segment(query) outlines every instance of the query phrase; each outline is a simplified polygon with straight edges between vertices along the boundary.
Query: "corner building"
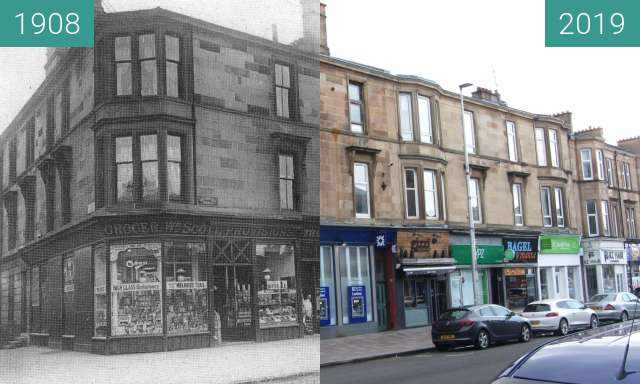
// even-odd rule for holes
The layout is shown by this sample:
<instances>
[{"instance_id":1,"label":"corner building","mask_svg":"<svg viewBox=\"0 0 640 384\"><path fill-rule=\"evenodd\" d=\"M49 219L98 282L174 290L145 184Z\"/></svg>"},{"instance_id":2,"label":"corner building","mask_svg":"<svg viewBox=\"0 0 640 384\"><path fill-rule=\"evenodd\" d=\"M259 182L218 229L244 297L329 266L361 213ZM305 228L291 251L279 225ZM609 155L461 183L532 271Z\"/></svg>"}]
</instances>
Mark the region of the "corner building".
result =
<instances>
[{"instance_id":1,"label":"corner building","mask_svg":"<svg viewBox=\"0 0 640 384\"><path fill-rule=\"evenodd\" d=\"M310 297L316 305L319 267L318 260L319 76L316 29L319 11L305 0L304 36L289 45L261 38L162 9L107 13L97 3L94 49L49 49L45 80L0 138L2 181L0 292L0 340L4 342L20 334L28 334L33 344L105 354L168 350L209 346L233 340L266 341L300 337L314 325L312 319L303 319L303 299Z\"/></svg>"},{"instance_id":2,"label":"corner building","mask_svg":"<svg viewBox=\"0 0 640 384\"><path fill-rule=\"evenodd\" d=\"M537 114L509 107L496 91L478 88L465 101L464 116L460 109L459 94L445 90L434 81L414 76L393 74L385 70L331 56L324 40L320 62L321 234L321 303L327 310L321 312L321 335L328 337L428 325L447 307L473 304L473 297L466 183L464 171L464 144L470 150L472 213L476 226L481 296L483 302L500 304L517 311L535 299L570 297L580 299L584 298L580 254L580 214L573 208L578 206L571 114L567 112L551 115ZM469 142L464 142L463 129L467 131Z\"/></svg>"}]
</instances>

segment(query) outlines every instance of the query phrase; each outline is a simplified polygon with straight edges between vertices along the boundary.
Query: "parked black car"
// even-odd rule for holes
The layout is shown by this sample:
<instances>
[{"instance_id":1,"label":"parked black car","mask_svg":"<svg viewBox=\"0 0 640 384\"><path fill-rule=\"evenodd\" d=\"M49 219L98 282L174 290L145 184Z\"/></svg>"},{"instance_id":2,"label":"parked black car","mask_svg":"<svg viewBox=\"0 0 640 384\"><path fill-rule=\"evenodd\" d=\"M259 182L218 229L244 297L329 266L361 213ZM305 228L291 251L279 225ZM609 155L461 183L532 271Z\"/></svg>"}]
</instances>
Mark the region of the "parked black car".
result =
<instances>
[{"instance_id":1,"label":"parked black car","mask_svg":"<svg viewBox=\"0 0 640 384\"><path fill-rule=\"evenodd\" d=\"M525 318L517 315L505 307L490 304L485 305L451 308L442 313L439 319L433 323L431 328L432 340L438 350L444 351L454 346L474 345L480 349L486 349L495 341L519 340L525 342L529 341L531 336L531 323Z\"/></svg>"},{"instance_id":2,"label":"parked black car","mask_svg":"<svg viewBox=\"0 0 640 384\"><path fill-rule=\"evenodd\" d=\"M578 384L619 384L640 383L640 323L631 321L597 328L556 339L533 350L511 364L493 383L498 384L525 384L534 383L538 384L553 383Z\"/></svg>"}]
</instances>

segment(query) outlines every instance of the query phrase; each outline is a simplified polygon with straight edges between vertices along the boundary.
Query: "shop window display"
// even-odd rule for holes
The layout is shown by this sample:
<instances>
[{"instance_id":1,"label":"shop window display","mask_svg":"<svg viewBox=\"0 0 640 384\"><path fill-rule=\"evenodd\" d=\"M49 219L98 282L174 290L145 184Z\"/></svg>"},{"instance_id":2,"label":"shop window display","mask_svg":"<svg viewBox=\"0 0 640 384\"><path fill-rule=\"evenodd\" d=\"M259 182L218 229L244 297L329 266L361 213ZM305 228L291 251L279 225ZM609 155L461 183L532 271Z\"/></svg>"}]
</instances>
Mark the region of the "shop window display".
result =
<instances>
[{"instance_id":1,"label":"shop window display","mask_svg":"<svg viewBox=\"0 0 640 384\"><path fill-rule=\"evenodd\" d=\"M104 247L99 247L94 250L94 330L94 335L97 337L107 337L107 305L106 282L106 252Z\"/></svg>"},{"instance_id":2,"label":"shop window display","mask_svg":"<svg viewBox=\"0 0 640 384\"><path fill-rule=\"evenodd\" d=\"M207 283L203 270L199 264L199 260L206 258L206 247L204 243L166 242L165 247L166 256L165 261L166 305L167 311L166 319L168 334L199 333L208 331L207 318Z\"/></svg>"},{"instance_id":3,"label":"shop window display","mask_svg":"<svg viewBox=\"0 0 640 384\"><path fill-rule=\"evenodd\" d=\"M319 316L321 326L332 325L336 325L336 307L335 286L333 264L332 246L322 246L321 250L320 267L321 271L320 280L320 296L319 300L320 312Z\"/></svg>"},{"instance_id":4,"label":"shop window display","mask_svg":"<svg viewBox=\"0 0 640 384\"><path fill-rule=\"evenodd\" d=\"M366 322L373 322L373 313L372 292L370 268L370 260L368 247L348 246L338 248L338 256L340 264L340 274L342 290L341 294L342 298L343 324Z\"/></svg>"},{"instance_id":5,"label":"shop window display","mask_svg":"<svg viewBox=\"0 0 640 384\"><path fill-rule=\"evenodd\" d=\"M111 292L112 298L111 305L112 317L111 330L112 336L130 336L163 334L161 283L161 244L157 243L112 245L110 249L111 275Z\"/></svg>"},{"instance_id":6,"label":"shop window display","mask_svg":"<svg viewBox=\"0 0 640 384\"><path fill-rule=\"evenodd\" d=\"M259 275L258 297L259 313L259 322L260 328L273 328L299 325L296 307L297 299L295 272L294 249L292 245L280 244L256 244L256 259Z\"/></svg>"}]
</instances>

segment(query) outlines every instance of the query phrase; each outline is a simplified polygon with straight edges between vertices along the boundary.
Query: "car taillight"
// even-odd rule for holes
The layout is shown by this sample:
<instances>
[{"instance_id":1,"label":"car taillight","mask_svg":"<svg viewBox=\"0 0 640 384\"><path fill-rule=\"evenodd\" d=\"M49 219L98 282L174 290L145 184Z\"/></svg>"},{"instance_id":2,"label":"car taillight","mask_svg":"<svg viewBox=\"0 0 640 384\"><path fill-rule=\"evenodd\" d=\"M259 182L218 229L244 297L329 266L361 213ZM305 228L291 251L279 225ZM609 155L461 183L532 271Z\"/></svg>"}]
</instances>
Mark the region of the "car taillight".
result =
<instances>
[{"instance_id":1,"label":"car taillight","mask_svg":"<svg viewBox=\"0 0 640 384\"><path fill-rule=\"evenodd\" d=\"M464 319L466 320L462 320L458 323L463 327L465 327L472 326L475 322L473 320Z\"/></svg>"},{"instance_id":2,"label":"car taillight","mask_svg":"<svg viewBox=\"0 0 640 384\"><path fill-rule=\"evenodd\" d=\"M550 312L546 314L545 317L555 317L559 316L558 312Z\"/></svg>"},{"instance_id":3,"label":"car taillight","mask_svg":"<svg viewBox=\"0 0 640 384\"><path fill-rule=\"evenodd\" d=\"M603 308L606 310L613 310L616 308L613 305L609 304L608 304Z\"/></svg>"}]
</instances>

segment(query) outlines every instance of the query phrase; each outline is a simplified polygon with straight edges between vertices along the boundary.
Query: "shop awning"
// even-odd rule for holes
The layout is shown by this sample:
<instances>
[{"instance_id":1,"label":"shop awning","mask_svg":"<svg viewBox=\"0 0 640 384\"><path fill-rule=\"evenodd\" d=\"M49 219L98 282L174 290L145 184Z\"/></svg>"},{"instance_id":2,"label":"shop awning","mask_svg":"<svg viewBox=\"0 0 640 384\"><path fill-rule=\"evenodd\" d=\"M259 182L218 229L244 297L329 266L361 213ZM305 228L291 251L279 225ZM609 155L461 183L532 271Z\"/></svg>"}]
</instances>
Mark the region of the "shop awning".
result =
<instances>
[{"instance_id":1,"label":"shop awning","mask_svg":"<svg viewBox=\"0 0 640 384\"><path fill-rule=\"evenodd\" d=\"M449 272L455 270L454 266L428 266L421 267L407 266L403 266L402 271L407 275L417 275L436 274Z\"/></svg>"}]
</instances>

